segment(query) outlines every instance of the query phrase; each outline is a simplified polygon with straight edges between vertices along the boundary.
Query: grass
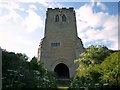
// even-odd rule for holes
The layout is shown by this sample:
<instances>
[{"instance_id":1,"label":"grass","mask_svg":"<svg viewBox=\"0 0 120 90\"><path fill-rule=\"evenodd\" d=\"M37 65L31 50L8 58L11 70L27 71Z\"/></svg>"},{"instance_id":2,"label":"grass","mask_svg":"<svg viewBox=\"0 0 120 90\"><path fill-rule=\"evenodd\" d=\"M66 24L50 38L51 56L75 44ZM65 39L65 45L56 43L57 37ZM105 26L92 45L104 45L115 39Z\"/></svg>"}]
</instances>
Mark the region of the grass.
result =
<instances>
[{"instance_id":1,"label":"grass","mask_svg":"<svg viewBox=\"0 0 120 90\"><path fill-rule=\"evenodd\" d=\"M61 81L63 82L58 82L57 87L58 89L63 90L68 90L69 86L70 83L65 81Z\"/></svg>"},{"instance_id":2,"label":"grass","mask_svg":"<svg viewBox=\"0 0 120 90\"><path fill-rule=\"evenodd\" d=\"M70 87L66 86L59 86L57 88L62 90L66 90Z\"/></svg>"}]
</instances>

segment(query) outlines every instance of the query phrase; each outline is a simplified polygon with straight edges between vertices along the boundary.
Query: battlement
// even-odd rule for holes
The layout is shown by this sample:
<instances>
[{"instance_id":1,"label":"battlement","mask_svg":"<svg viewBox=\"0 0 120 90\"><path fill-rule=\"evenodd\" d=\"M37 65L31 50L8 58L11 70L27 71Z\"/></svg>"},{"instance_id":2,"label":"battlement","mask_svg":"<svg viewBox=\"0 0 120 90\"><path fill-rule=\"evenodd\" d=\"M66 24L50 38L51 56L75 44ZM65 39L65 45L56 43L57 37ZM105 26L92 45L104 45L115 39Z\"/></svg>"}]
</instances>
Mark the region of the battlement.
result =
<instances>
[{"instance_id":1,"label":"battlement","mask_svg":"<svg viewBox=\"0 0 120 90\"><path fill-rule=\"evenodd\" d=\"M69 8L64 7L62 8L48 8L47 11L52 10L74 10L74 8L73 7L69 7Z\"/></svg>"}]
</instances>

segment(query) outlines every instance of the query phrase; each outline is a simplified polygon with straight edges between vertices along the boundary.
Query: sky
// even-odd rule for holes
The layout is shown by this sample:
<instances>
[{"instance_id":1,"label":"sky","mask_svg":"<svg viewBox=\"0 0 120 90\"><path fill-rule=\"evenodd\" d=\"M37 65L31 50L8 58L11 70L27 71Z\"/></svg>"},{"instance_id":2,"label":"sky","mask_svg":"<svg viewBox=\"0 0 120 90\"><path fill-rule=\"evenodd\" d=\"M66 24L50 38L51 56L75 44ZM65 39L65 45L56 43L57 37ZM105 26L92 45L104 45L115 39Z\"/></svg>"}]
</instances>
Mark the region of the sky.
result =
<instances>
[{"instance_id":1,"label":"sky","mask_svg":"<svg viewBox=\"0 0 120 90\"><path fill-rule=\"evenodd\" d=\"M74 0L70 2L68 1L70 0L49 0L49 3L48 0L0 0L0 47L3 49L7 49L5 50L10 51L18 53L25 53L29 58L30 60L33 56L37 56L37 52L39 44L41 40L44 36L45 24L46 12L47 8L53 8L60 7L58 8L67 7L65 8L73 7L76 13L77 29L78 35L82 40L83 44L85 48L91 45L104 45L108 47L109 49L116 50L120 49L118 46L119 42L118 41L118 35L120 32L118 32L118 0L114 0L114 2L111 0L107 0L107 2L103 2L100 0L87 0L87 2L83 2L80 0Z\"/></svg>"}]
</instances>

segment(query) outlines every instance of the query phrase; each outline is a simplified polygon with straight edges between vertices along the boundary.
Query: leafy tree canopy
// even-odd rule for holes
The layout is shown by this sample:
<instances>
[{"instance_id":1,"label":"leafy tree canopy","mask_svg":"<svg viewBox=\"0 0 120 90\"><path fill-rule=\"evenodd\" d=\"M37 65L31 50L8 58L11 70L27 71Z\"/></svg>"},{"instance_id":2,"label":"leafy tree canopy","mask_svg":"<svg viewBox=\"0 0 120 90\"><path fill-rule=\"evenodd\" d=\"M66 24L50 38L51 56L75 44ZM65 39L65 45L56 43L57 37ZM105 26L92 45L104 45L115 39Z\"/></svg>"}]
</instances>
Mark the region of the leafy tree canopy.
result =
<instances>
[{"instance_id":1,"label":"leafy tree canopy","mask_svg":"<svg viewBox=\"0 0 120 90\"><path fill-rule=\"evenodd\" d=\"M115 52L111 54L111 55L106 58L105 59L99 66L99 69L101 70L99 70L102 75L100 78L101 78L103 82L106 82L111 84L112 85L120 86L120 61L119 54L120 56L120 51L116 52Z\"/></svg>"},{"instance_id":2,"label":"leafy tree canopy","mask_svg":"<svg viewBox=\"0 0 120 90\"><path fill-rule=\"evenodd\" d=\"M24 54L18 53L16 54L13 52L2 51L2 85L3 89L10 88L15 88L17 90L23 88L37 88L35 89L40 88L56 88L56 81L54 75L51 73L42 68L42 66L40 63L38 66L37 62L37 58L35 57L34 56L30 62L26 61L28 60L28 57Z\"/></svg>"},{"instance_id":3,"label":"leafy tree canopy","mask_svg":"<svg viewBox=\"0 0 120 90\"><path fill-rule=\"evenodd\" d=\"M79 63L79 66L77 70L77 73L71 85L74 86L76 86L73 84L77 84L80 86L78 87L82 86L86 86L84 85L91 86L95 86L96 82L99 86L101 84L108 83L110 85L115 86L119 86L120 84L120 60L119 62L118 53L120 56L120 51L116 52L116 51L109 50L106 46L102 46L98 45L99 46L93 46L93 45L86 48L86 52L85 52L81 54L79 59L74 61L77 63ZM79 80L81 80L81 84L80 81ZM79 82L80 84L78 84Z\"/></svg>"}]
</instances>

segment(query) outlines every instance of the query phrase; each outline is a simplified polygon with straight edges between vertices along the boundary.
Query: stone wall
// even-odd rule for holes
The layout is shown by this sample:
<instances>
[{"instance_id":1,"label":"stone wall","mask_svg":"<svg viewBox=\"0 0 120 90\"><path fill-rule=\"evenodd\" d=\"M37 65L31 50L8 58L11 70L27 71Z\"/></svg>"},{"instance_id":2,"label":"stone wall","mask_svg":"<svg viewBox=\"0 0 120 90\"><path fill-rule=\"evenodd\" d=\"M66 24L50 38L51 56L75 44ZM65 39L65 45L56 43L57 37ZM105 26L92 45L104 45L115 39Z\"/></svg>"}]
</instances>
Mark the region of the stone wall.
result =
<instances>
[{"instance_id":1,"label":"stone wall","mask_svg":"<svg viewBox=\"0 0 120 90\"><path fill-rule=\"evenodd\" d=\"M44 68L48 69L46 70L54 71L54 68L60 63L64 63L69 68L70 76L71 77L75 74L76 70L76 68L79 66L76 64L74 64L74 60L78 58L79 58L79 54L84 52L84 48L82 42L80 38L78 38L77 33L76 21L75 12L73 8L67 8L69 9L63 8L61 9L57 8L53 9L49 8L46 13L45 33L44 37L41 43L40 54L40 63L42 63L44 64ZM62 16L65 15L66 19L66 21L62 21ZM56 19L55 21L57 14L59 17L59 21L56 22Z\"/></svg>"}]
</instances>

